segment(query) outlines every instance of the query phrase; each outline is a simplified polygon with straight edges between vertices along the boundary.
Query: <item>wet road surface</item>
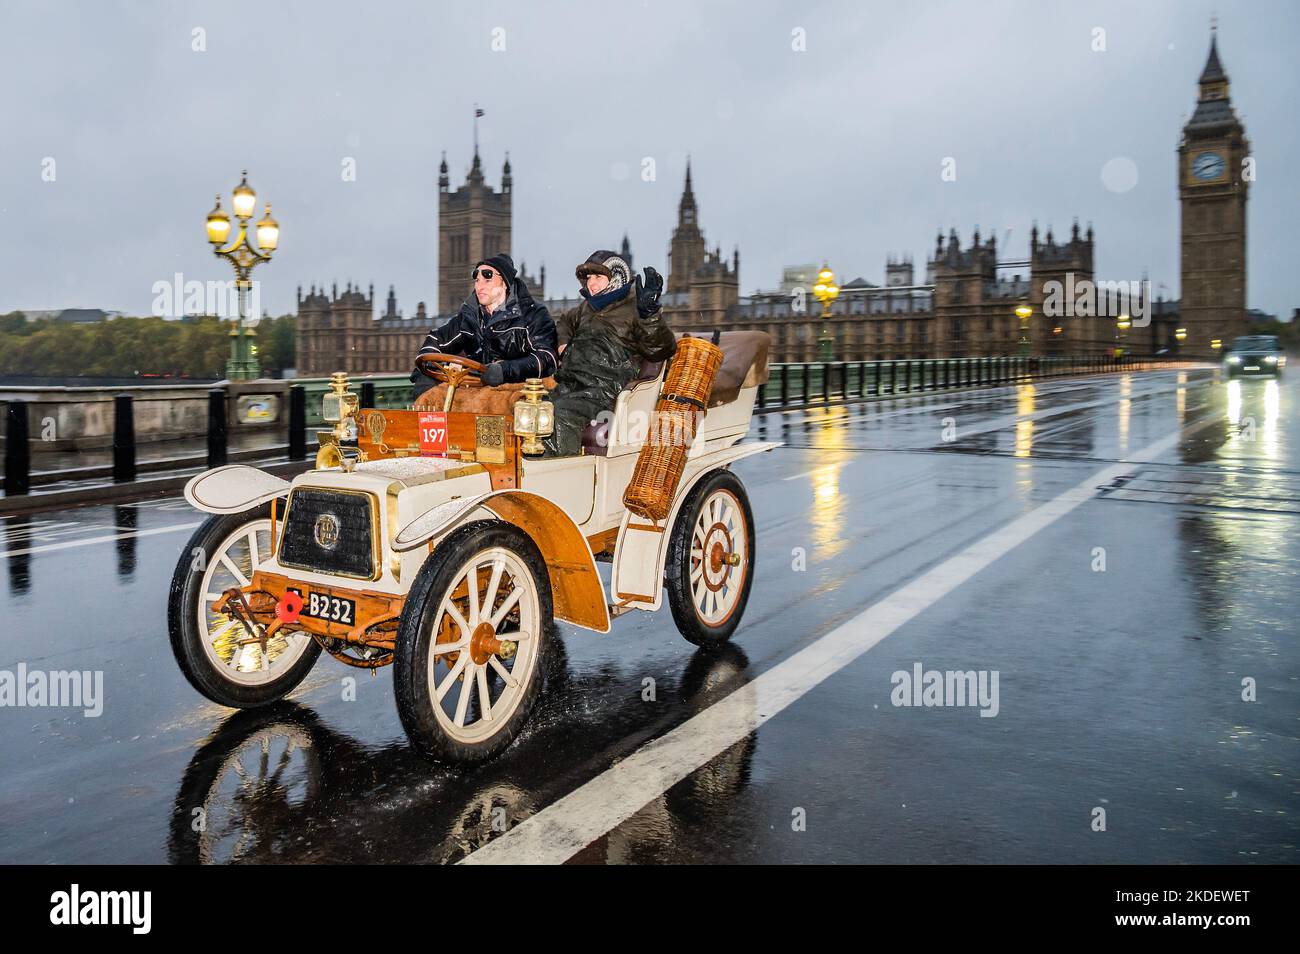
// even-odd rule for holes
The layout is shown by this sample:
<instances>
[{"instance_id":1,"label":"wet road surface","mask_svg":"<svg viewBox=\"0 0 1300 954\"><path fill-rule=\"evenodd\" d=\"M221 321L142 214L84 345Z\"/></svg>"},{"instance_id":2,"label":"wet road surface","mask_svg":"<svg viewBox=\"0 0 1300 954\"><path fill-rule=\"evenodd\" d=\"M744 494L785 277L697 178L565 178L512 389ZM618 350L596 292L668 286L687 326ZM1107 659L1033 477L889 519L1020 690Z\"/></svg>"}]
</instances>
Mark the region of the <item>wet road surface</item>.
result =
<instances>
[{"instance_id":1,"label":"wet road surface","mask_svg":"<svg viewBox=\"0 0 1300 954\"><path fill-rule=\"evenodd\" d=\"M735 466L751 495L758 535L755 588L730 648L710 656L681 639L667 610L623 616L605 637L562 625L544 696L523 734L499 760L465 773L429 765L411 751L397 719L388 672L361 674L324 658L287 703L237 714L200 699L176 669L167 643L165 613L169 576L199 515L178 499L0 521L7 579L0 587L0 669L103 670L103 714L90 719L78 709L0 707L0 862L130 862L566 860L577 862L1295 862L1300 831L1300 384L1296 379L1223 382L1211 368L1082 378L756 417L752 436L786 444ZM924 695L928 671L974 673L983 696Z\"/></svg>"}]
</instances>

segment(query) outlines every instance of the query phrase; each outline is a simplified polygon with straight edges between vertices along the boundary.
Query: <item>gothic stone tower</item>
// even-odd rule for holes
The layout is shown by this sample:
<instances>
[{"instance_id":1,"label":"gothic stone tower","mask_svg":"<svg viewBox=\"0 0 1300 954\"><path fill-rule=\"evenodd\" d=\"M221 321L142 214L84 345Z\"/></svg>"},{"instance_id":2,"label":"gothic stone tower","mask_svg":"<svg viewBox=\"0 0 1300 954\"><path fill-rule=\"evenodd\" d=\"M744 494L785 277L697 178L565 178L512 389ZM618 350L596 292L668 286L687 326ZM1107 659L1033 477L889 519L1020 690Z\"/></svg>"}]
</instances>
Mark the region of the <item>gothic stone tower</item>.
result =
<instances>
[{"instance_id":1,"label":"gothic stone tower","mask_svg":"<svg viewBox=\"0 0 1300 954\"><path fill-rule=\"evenodd\" d=\"M449 190L448 168L444 153L440 168L439 183L438 314L454 313L468 296L471 289L470 269L474 263L502 251L509 254L511 249L511 219L512 177L508 153L503 168L501 190L497 192L485 182L480 158L476 148L471 168L465 184L453 192Z\"/></svg>"},{"instance_id":2,"label":"gothic stone tower","mask_svg":"<svg viewBox=\"0 0 1300 954\"><path fill-rule=\"evenodd\" d=\"M1094 282L1094 234L1091 222L1082 236L1076 219L1072 226L1069 241L1055 239L1049 224L1044 240L1040 240L1037 224L1032 225L1030 239L1030 279L1027 302L1033 310L1034 317L1030 320L1030 341L1033 354L1089 354L1104 353L1116 345L1116 322L1118 315L1111 312L1109 297L1105 308L1098 300L1089 314L1049 315L1045 302L1049 295L1049 283L1054 283L1062 295L1070 295L1070 289ZM1142 333L1135 328L1127 340L1136 344ZM1017 340L1019 332L1016 322L1012 319Z\"/></svg>"},{"instance_id":3,"label":"gothic stone tower","mask_svg":"<svg viewBox=\"0 0 1300 954\"><path fill-rule=\"evenodd\" d=\"M1226 346L1232 337L1247 332L1246 305L1246 207L1249 180L1243 176L1250 147L1245 132L1230 103L1228 78L1219 61L1216 36L1212 36L1208 59L1199 80L1199 96L1194 113L1185 126L1178 152L1178 168L1181 221L1181 322L1187 330L1187 352L1209 355L1211 339L1220 338Z\"/></svg>"},{"instance_id":4,"label":"gothic stone tower","mask_svg":"<svg viewBox=\"0 0 1300 954\"><path fill-rule=\"evenodd\" d=\"M684 191L679 202L679 221L673 233L670 246L669 274L666 285L667 292L683 292L688 290L696 273L704 263L706 252L705 240L698 222L698 211L692 187L689 158L687 162Z\"/></svg>"}]
</instances>

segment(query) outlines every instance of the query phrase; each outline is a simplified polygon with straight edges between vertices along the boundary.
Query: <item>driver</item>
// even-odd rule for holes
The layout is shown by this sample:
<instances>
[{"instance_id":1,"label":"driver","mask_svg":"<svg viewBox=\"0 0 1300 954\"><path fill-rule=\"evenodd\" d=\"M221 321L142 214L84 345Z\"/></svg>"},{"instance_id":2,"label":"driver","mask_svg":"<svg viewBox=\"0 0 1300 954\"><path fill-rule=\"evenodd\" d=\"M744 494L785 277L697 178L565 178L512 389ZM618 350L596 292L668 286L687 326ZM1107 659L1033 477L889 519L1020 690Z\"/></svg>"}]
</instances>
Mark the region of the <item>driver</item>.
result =
<instances>
[{"instance_id":1,"label":"driver","mask_svg":"<svg viewBox=\"0 0 1300 954\"><path fill-rule=\"evenodd\" d=\"M458 313L442 326L429 332L418 355L438 353L464 356L485 365L481 378L485 387L522 382L529 378L544 378L554 375L557 369L556 327L546 307L534 300L522 280L518 278L511 258L504 251L477 263L472 271L473 293L461 306ZM413 400L438 383L415 369L411 374Z\"/></svg>"}]
</instances>

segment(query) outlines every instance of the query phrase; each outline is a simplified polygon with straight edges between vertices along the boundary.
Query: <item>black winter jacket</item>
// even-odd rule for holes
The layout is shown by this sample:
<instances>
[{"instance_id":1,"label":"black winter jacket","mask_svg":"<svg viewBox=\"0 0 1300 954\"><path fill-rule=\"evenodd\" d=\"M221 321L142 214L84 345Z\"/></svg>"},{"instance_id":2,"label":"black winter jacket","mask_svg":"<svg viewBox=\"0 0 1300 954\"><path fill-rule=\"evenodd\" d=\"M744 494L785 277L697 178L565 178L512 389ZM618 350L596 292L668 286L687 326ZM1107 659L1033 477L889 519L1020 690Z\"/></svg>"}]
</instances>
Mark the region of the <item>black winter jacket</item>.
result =
<instances>
[{"instance_id":1,"label":"black winter jacket","mask_svg":"<svg viewBox=\"0 0 1300 954\"><path fill-rule=\"evenodd\" d=\"M533 377L542 378L553 376L558 369L556 327L546 307L533 299L522 281L517 279L512 282L506 301L494 314L487 316L472 293L454 317L440 327L430 331L418 353L444 353L464 356L485 365L499 361L503 363L504 382L517 383ZM436 382L414 369L409 379L419 384Z\"/></svg>"}]
</instances>

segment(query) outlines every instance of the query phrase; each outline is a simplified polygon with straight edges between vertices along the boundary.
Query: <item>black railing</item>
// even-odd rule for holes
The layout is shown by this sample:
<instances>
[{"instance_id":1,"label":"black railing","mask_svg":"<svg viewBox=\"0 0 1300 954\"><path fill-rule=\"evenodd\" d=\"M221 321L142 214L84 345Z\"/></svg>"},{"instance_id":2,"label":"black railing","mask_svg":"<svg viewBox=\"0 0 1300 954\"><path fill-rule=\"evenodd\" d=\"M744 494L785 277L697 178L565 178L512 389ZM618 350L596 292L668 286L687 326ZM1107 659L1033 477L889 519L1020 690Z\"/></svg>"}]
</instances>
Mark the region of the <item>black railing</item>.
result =
<instances>
[{"instance_id":1,"label":"black railing","mask_svg":"<svg viewBox=\"0 0 1300 954\"><path fill-rule=\"evenodd\" d=\"M1072 358L1056 357L998 357L772 364L768 381L758 389L757 409L761 411L931 391L989 387L1061 376L1116 371L1135 371L1184 366L1187 359L1161 358L1115 360L1106 356ZM111 466L59 472L59 479L101 471L115 482L135 481L138 470L161 470L164 463L146 461L137 466L133 398L127 394L114 397L114 425ZM29 402L8 401L5 414L6 430L4 486L6 497L27 494L32 486ZM206 464L211 468L229 461L229 429L227 417L227 393L222 389L209 390ZM306 390L301 384L290 387L286 429L287 446L277 448L293 462L307 458L307 429ZM361 406L374 406L374 383L362 382ZM188 466L201 465L205 458L199 457ZM273 453L278 449L269 446L263 450ZM44 475L47 483L55 475Z\"/></svg>"},{"instance_id":2,"label":"black railing","mask_svg":"<svg viewBox=\"0 0 1300 954\"><path fill-rule=\"evenodd\" d=\"M1065 376L1120 371L1137 371L1186 366L1190 359L1169 357L1116 359L1101 355L1076 357L1016 356L840 362L799 362L770 365L768 382L758 391L758 410L779 409L881 397L973 388L994 387Z\"/></svg>"},{"instance_id":3,"label":"black railing","mask_svg":"<svg viewBox=\"0 0 1300 954\"><path fill-rule=\"evenodd\" d=\"M113 426L110 464L37 474L38 482L52 483L57 480L110 479L116 483L136 481L139 470L155 471L206 464L209 468L225 465L229 459L229 430L227 414L227 391L215 387L208 392L207 447L205 456L138 462L135 429L134 398L130 395L116 395L113 400ZM5 435L4 492L7 497L29 494L33 482L29 415L31 403L24 401L7 401L5 411ZM304 460L307 455L306 389L298 384L290 388L286 430L287 446L281 444L277 449L294 461ZM273 446L263 449L274 456L277 448Z\"/></svg>"}]
</instances>

